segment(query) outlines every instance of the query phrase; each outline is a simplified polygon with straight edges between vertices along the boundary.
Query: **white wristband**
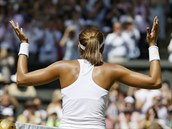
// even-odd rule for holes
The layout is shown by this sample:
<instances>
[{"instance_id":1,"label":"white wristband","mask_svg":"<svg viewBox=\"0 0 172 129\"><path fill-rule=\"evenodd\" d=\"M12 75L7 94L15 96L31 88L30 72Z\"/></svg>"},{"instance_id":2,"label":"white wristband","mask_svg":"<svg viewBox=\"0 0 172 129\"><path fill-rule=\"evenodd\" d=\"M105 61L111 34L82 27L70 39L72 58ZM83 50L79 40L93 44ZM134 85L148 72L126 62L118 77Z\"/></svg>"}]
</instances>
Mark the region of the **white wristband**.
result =
<instances>
[{"instance_id":1,"label":"white wristband","mask_svg":"<svg viewBox=\"0 0 172 129\"><path fill-rule=\"evenodd\" d=\"M19 51L18 55L27 55L25 56L29 57L29 43L22 43L21 42Z\"/></svg>"},{"instance_id":2,"label":"white wristband","mask_svg":"<svg viewBox=\"0 0 172 129\"><path fill-rule=\"evenodd\" d=\"M160 60L159 51L157 46L150 46L149 49L149 62L153 61L154 60Z\"/></svg>"}]
</instances>

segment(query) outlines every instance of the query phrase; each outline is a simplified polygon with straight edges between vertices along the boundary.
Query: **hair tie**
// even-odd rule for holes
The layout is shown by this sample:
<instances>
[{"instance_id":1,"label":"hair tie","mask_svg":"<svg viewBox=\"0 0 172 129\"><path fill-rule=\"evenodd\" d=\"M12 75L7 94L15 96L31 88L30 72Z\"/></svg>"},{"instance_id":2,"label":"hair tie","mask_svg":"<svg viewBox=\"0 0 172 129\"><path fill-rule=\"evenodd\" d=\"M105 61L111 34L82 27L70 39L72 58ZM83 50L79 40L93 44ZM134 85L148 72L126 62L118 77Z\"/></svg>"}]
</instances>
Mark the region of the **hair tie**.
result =
<instances>
[{"instance_id":1,"label":"hair tie","mask_svg":"<svg viewBox=\"0 0 172 129\"><path fill-rule=\"evenodd\" d=\"M85 50L86 47L79 42L79 45L82 50ZM103 41L100 45L100 48L103 48L101 47L105 44L104 43Z\"/></svg>"}]
</instances>

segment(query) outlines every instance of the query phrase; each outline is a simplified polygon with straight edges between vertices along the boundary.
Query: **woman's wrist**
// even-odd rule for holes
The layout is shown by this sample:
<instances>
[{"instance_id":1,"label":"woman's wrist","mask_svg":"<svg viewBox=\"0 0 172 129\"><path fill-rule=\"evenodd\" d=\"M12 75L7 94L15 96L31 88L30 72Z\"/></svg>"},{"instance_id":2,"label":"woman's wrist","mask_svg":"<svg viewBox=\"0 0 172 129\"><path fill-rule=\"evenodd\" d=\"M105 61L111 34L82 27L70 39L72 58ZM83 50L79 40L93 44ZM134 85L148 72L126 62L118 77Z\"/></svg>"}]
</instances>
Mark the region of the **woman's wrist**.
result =
<instances>
[{"instance_id":1,"label":"woman's wrist","mask_svg":"<svg viewBox=\"0 0 172 129\"><path fill-rule=\"evenodd\" d=\"M29 57L29 43L25 42L22 42L20 45L20 47L18 55L27 55L25 56Z\"/></svg>"},{"instance_id":2,"label":"woman's wrist","mask_svg":"<svg viewBox=\"0 0 172 129\"><path fill-rule=\"evenodd\" d=\"M149 44L149 47L153 46L157 46L157 44Z\"/></svg>"},{"instance_id":3,"label":"woman's wrist","mask_svg":"<svg viewBox=\"0 0 172 129\"><path fill-rule=\"evenodd\" d=\"M149 50L148 48L149 52L149 60L150 62L154 60L160 60L159 51L158 47L156 45L153 45L149 46Z\"/></svg>"},{"instance_id":4,"label":"woman's wrist","mask_svg":"<svg viewBox=\"0 0 172 129\"><path fill-rule=\"evenodd\" d=\"M149 42L149 46L157 46L157 40Z\"/></svg>"},{"instance_id":5,"label":"woman's wrist","mask_svg":"<svg viewBox=\"0 0 172 129\"><path fill-rule=\"evenodd\" d=\"M157 46L157 44L149 44L149 47L153 46Z\"/></svg>"},{"instance_id":6,"label":"woman's wrist","mask_svg":"<svg viewBox=\"0 0 172 129\"><path fill-rule=\"evenodd\" d=\"M23 39L22 41L21 39L21 43L28 43L28 39Z\"/></svg>"}]
</instances>

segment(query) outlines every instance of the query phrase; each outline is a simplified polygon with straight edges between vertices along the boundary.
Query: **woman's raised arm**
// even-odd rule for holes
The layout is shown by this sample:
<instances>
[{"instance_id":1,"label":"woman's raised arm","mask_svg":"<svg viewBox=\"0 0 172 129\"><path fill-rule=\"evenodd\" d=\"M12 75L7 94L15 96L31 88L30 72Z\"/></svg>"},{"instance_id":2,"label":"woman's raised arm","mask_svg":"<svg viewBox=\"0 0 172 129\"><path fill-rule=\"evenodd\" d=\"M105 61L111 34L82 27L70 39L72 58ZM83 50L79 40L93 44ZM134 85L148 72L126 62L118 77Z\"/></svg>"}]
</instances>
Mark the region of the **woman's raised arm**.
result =
<instances>
[{"instance_id":1,"label":"woman's raised arm","mask_svg":"<svg viewBox=\"0 0 172 129\"><path fill-rule=\"evenodd\" d=\"M18 23L15 24L13 21L10 21L10 23L12 26L21 43L20 46L18 61L17 68L17 84L20 85L28 86L31 85L39 85L48 83L58 78L59 77L61 68L63 67L62 62L57 62L45 68L33 71L34 72L28 72L28 65L27 67L28 62L28 58L29 44L28 39L24 32L23 32L22 28L19 27Z\"/></svg>"},{"instance_id":2,"label":"woman's raised arm","mask_svg":"<svg viewBox=\"0 0 172 129\"><path fill-rule=\"evenodd\" d=\"M147 28L147 41L149 44L149 54L150 68L149 75L145 75L140 73L134 72L125 68L121 66L117 66L113 69L114 71L114 75L117 79L116 80L126 84L130 86L138 87L139 88L152 89L156 89L161 87L161 71L160 60L157 44L157 39L159 32L159 22L158 17L155 17L153 23L151 31L150 28ZM115 75L116 74L118 75Z\"/></svg>"}]
</instances>

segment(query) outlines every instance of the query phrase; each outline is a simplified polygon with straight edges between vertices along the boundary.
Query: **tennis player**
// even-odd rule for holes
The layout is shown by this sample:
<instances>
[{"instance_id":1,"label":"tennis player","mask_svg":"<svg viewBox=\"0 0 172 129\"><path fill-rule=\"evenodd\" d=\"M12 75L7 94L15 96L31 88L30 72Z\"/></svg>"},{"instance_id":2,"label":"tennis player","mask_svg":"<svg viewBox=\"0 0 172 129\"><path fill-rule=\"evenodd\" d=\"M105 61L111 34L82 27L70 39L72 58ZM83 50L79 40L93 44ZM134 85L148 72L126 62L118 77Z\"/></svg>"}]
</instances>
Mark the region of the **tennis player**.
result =
<instances>
[{"instance_id":1,"label":"tennis player","mask_svg":"<svg viewBox=\"0 0 172 129\"><path fill-rule=\"evenodd\" d=\"M156 89L161 87L161 73L160 60L159 53L157 45L157 37L159 33L159 21L157 17L154 17L152 28L147 28L147 41L149 44L149 52L150 70L149 75L145 75L140 73L135 72L116 64L111 64L103 62L102 58L102 54L104 46L103 42L104 38L102 33L97 29L93 27L87 28L82 31L79 35L79 47L80 55L81 59L75 60L66 60L58 61L49 66L48 67L30 72L28 72L28 62L29 52L28 54L29 45L28 38L18 24L11 21L10 22L13 28L21 42L20 46L17 70L17 84L21 86L40 85L48 83L58 79L60 80L62 96L63 116L61 123L61 129L105 129L105 110L106 104L108 97L108 91L113 83L117 81L133 87L149 89Z\"/></svg>"}]
</instances>

